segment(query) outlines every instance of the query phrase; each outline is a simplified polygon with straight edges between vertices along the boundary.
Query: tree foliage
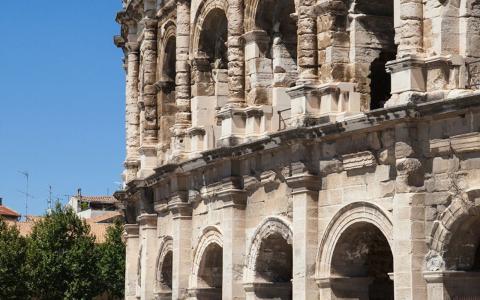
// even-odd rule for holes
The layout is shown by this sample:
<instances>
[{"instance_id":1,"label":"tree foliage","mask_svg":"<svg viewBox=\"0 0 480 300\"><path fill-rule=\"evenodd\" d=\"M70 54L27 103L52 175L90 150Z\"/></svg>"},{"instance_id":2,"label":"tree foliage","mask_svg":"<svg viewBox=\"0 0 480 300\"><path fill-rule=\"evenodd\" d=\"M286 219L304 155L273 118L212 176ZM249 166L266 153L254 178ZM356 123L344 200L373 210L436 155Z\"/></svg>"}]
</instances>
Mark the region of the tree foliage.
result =
<instances>
[{"instance_id":1,"label":"tree foliage","mask_svg":"<svg viewBox=\"0 0 480 300\"><path fill-rule=\"evenodd\" d=\"M90 299L97 294L100 288L97 276L97 264L98 252L94 243L95 239L90 233L90 227L69 208L63 208L58 204L45 218L37 222L30 236L26 262L27 268L30 274L29 287L32 296L37 299Z\"/></svg>"},{"instance_id":2,"label":"tree foliage","mask_svg":"<svg viewBox=\"0 0 480 300\"><path fill-rule=\"evenodd\" d=\"M0 218L0 299L25 299L27 296L27 272L24 264L26 253L26 239L20 236L19 232L15 226L12 226Z\"/></svg>"},{"instance_id":3,"label":"tree foliage","mask_svg":"<svg viewBox=\"0 0 480 300\"><path fill-rule=\"evenodd\" d=\"M125 245L122 240L123 228L123 223L119 221L116 221L113 226L109 227L107 230L106 240L103 244L99 245L99 250L100 256L98 262L98 266L100 279L103 284L103 290L110 296L123 299L124 293L125 271Z\"/></svg>"},{"instance_id":4,"label":"tree foliage","mask_svg":"<svg viewBox=\"0 0 480 300\"><path fill-rule=\"evenodd\" d=\"M63 208L59 204L50 213L35 223L30 236L26 238L22 237L15 226L0 220L0 299L34 299L38 300L75 299L90 299L101 295L113 299L122 299L124 291L125 267L125 245L122 239L123 225L119 220L107 229L106 241L102 244L95 244L95 238L90 233L90 227L69 208Z\"/></svg>"}]
</instances>

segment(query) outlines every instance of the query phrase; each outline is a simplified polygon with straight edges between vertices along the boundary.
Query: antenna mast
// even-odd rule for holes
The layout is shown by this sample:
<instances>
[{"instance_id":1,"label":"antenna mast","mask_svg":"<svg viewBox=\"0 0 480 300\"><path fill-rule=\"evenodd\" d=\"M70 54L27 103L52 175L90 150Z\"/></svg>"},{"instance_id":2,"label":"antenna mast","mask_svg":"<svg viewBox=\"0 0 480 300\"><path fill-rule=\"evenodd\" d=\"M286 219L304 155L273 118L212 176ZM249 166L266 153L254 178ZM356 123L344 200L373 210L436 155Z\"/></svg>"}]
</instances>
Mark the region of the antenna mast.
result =
<instances>
[{"instance_id":1,"label":"antenna mast","mask_svg":"<svg viewBox=\"0 0 480 300\"><path fill-rule=\"evenodd\" d=\"M51 210L52 208L52 187L53 186L49 185L49 191L48 206L48 210Z\"/></svg>"},{"instance_id":2,"label":"antenna mast","mask_svg":"<svg viewBox=\"0 0 480 300\"><path fill-rule=\"evenodd\" d=\"M25 219L27 216L28 212L28 208L29 190L29 172L27 171L19 171L19 173L25 176L26 180L26 184L25 199Z\"/></svg>"}]
</instances>

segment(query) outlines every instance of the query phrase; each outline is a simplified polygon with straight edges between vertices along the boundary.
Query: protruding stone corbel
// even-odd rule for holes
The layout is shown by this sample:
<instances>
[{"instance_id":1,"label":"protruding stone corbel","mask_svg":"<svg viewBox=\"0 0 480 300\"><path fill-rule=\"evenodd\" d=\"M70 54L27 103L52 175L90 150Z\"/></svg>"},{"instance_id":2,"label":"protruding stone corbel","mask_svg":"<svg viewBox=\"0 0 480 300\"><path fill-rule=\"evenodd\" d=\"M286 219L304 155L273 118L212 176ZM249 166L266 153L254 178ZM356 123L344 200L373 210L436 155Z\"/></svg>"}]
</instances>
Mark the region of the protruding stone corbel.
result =
<instances>
[{"instance_id":1,"label":"protruding stone corbel","mask_svg":"<svg viewBox=\"0 0 480 300\"><path fill-rule=\"evenodd\" d=\"M186 191L181 191L183 192L178 192L172 196L167 206L168 208L171 212L173 216L173 219L190 219L192 215L192 207L190 203L188 201L188 192Z\"/></svg>"},{"instance_id":2,"label":"protruding stone corbel","mask_svg":"<svg viewBox=\"0 0 480 300\"><path fill-rule=\"evenodd\" d=\"M157 225L157 215L155 214L141 214L137 217L137 221L139 225L142 230L147 229L156 229Z\"/></svg>"}]
</instances>

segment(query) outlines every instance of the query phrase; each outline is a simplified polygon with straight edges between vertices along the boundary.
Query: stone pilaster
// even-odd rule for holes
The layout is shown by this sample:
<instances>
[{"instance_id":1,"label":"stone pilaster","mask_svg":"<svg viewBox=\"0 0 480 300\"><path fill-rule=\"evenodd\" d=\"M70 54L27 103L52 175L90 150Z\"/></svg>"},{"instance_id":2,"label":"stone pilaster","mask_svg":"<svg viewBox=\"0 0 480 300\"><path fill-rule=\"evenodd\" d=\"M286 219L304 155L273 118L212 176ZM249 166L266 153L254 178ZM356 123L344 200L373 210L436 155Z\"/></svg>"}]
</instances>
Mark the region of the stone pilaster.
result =
<instances>
[{"instance_id":1,"label":"stone pilaster","mask_svg":"<svg viewBox=\"0 0 480 300\"><path fill-rule=\"evenodd\" d=\"M236 300L245 299L245 291L243 287L243 268L245 257L245 218L246 194L244 190L233 188L228 188L218 193L217 197L224 202L222 227L223 231L223 272L222 295L222 299L227 300Z\"/></svg>"},{"instance_id":2,"label":"stone pilaster","mask_svg":"<svg viewBox=\"0 0 480 300\"><path fill-rule=\"evenodd\" d=\"M422 273L424 258L426 254L425 229L424 218L425 214L423 184L424 172L422 163L418 156L418 131L416 127L407 123L397 126L395 130L396 139L395 152L397 175L395 190L396 192L393 201L393 245L394 271L393 278L395 299L427 299L426 286Z\"/></svg>"},{"instance_id":3,"label":"stone pilaster","mask_svg":"<svg viewBox=\"0 0 480 300\"><path fill-rule=\"evenodd\" d=\"M185 149L185 129L191 126L191 104L190 106L191 88L190 84L191 80L189 57L190 29L190 1L186 0L178 0L177 5L176 41L176 76L175 80L176 86L176 104L177 112L175 116L175 123L173 127L173 144L171 148L174 157L178 157L182 155Z\"/></svg>"},{"instance_id":4,"label":"stone pilaster","mask_svg":"<svg viewBox=\"0 0 480 300\"><path fill-rule=\"evenodd\" d=\"M157 20L146 17L143 21L145 27L143 33L143 40L140 49L143 55L143 84L142 88L143 114L143 134L139 150L140 156L140 169L138 175L140 177L146 177L152 174L155 167L157 167L157 150L156 145L158 140L157 111L157 89L155 85L156 81L157 44Z\"/></svg>"},{"instance_id":5,"label":"stone pilaster","mask_svg":"<svg viewBox=\"0 0 480 300\"><path fill-rule=\"evenodd\" d=\"M397 57L400 58L409 55L422 55L423 51L423 5L421 0L402 0L395 4L394 24L396 37L395 42L398 46L397 51Z\"/></svg>"},{"instance_id":6,"label":"stone pilaster","mask_svg":"<svg viewBox=\"0 0 480 300\"><path fill-rule=\"evenodd\" d=\"M125 300L136 300L137 276L138 270L139 240L139 228L138 224L125 224L125 230L124 235L126 243L126 258L125 281Z\"/></svg>"},{"instance_id":7,"label":"stone pilaster","mask_svg":"<svg viewBox=\"0 0 480 300\"><path fill-rule=\"evenodd\" d=\"M182 201L182 197L176 195L168 202L168 207L173 216L172 226L173 230L173 259L172 282L172 299L186 299L190 273L191 273L192 251L191 243L192 227L192 209L190 205L184 201Z\"/></svg>"},{"instance_id":8,"label":"stone pilaster","mask_svg":"<svg viewBox=\"0 0 480 300\"><path fill-rule=\"evenodd\" d=\"M387 107L406 103L412 101L413 95L426 91L426 78L424 69L423 52L423 4L421 0L402 0L395 4L394 14L395 42L397 45L397 59L388 64L387 68L391 74L391 89L392 97L386 104Z\"/></svg>"},{"instance_id":9,"label":"stone pilaster","mask_svg":"<svg viewBox=\"0 0 480 300\"><path fill-rule=\"evenodd\" d=\"M144 133L142 144L142 146L156 144L157 140L157 115L156 100L157 88L155 87L156 79L157 46L157 20L148 18L143 21L145 26L143 36L143 41L141 45L141 50L143 54L144 81L143 90L143 98L145 110Z\"/></svg>"},{"instance_id":10,"label":"stone pilaster","mask_svg":"<svg viewBox=\"0 0 480 300\"><path fill-rule=\"evenodd\" d=\"M242 141L245 129L245 116L242 112L242 109L245 105L245 60L243 30L243 0L229 0L227 13L228 25L228 100L218 113L217 116L221 122L221 144L226 145L235 145Z\"/></svg>"},{"instance_id":11,"label":"stone pilaster","mask_svg":"<svg viewBox=\"0 0 480 300\"><path fill-rule=\"evenodd\" d=\"M298 27L297 31L298 37L297 55L298 59L299 81L303 83L310 83L315 82L318 78L317 73L318 61L317 42L316 29L317 25L313 10L315 1L309 0L302 0L300 3L298 19Z\"/></svg>"},{"instance_id":12,"label":"stone pilaster","mask_svg":"<svg viewBox=\"0 0 480 300\"><path fill-rule=\"evenodd\" d=\"M139 47L137 43L131 42L126 44L127 56L126 96L126 156L125 165L126 173L125 171L124 181L128 182L134 179L138 170L138 164L139 156L138 149L140 145L139 132L140 120L139 120L138 95L139 58Z\"/></svg>"},{"instance_id":13,"label":"stone pilaster","mask_svg":"<svg viewBox=\"0 0 480 300\"><path fill-rule=\"evenodd\" d=\"M141 299L153 299L154 295L155 270L157 249L156 250L157 242L157 214L141 214L138 218L138 223L139 223L142 248L141 261L140 259L141 269L140 295Z\"/></svg>"},{"instance_id":14,"label":"stone pilaster","mask_svg":"<svg viewBox=\"0 0 480 300\"><path fill-rule=\"evenodd\" d=\"M288 185L292 188L293 218L293 280L292 285L293 289L293 299L318 299L318 288L314 278L316 258L318 243L318 192L321 186L320 177L306 173L299 173L286 178Z\"/></svg>"},{"instance_id":15,"label":"stone pilaster","mask_svg":"<svg viewBox=\"0 0 480 300\"><path fill-rule=\"evenodd\" d=\"M245 87L245 73L244 44L242 36L243 30L244 5L243 0L228 0L228 9L227 11L228 25L228 91L229 105L242 106L245 101L244 93Z\"/></svg>"}]
</instances>

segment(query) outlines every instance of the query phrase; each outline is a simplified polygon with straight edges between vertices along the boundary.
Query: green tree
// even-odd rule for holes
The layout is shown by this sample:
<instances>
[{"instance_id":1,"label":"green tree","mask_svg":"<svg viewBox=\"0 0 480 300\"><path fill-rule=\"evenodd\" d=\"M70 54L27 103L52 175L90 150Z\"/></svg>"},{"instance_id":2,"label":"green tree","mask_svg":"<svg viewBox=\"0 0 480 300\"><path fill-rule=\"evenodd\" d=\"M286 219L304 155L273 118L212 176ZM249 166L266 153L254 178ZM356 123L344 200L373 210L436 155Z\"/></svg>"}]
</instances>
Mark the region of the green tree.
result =
<instances>
[{"instance_id":1,"label":"green tree","mask_svg":"<svg viewBox=\"0 0 480 300\"><path fill-rule=\"evenodd\" d=\"M24 263L26 252L26 239L18 234L20 233L15 226L8 224L0 217L0 299L23 299L27 298L27 287L26 289L27 276Z\"/></svg>"},{"instance_id":2,"label":"green tree","mask_svg":"<svg viewBox=\"0 0 480 300\"><path fill-rule=\"evenodd\" d=\"M126 253L125 244L122 239L123 229L123 222L116 220L114 225L108 228L105 242L99 246L100 257L98 261L99 276L100 276L104 292L111 297L118 299L123 299L124 293L125 271L125 257Z\"/></svg>"},{"instance_id":3,"label":"green tree","mask_svg":"<svg viewBox=\"0 0 480 300\"><path fill-rule=\"evenodd\" d=\"M101 288L98 282L97 260L98 256L94 237L90 235L90 227L69 208L63 208L59 204L43 219L37 222L34 227L28 243L26 263L30 274L29 287L32 298L53 300L60 299L91 299L99 293Z\"/></svg>"}]
</instances>

